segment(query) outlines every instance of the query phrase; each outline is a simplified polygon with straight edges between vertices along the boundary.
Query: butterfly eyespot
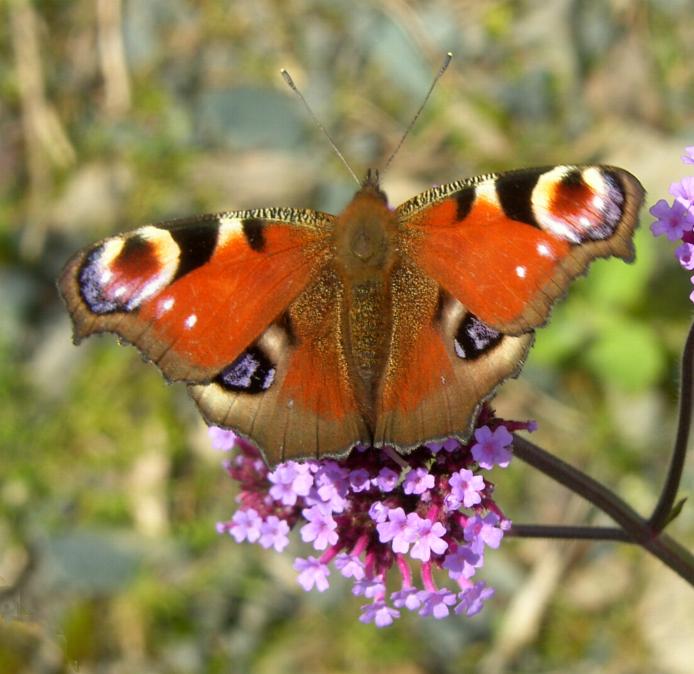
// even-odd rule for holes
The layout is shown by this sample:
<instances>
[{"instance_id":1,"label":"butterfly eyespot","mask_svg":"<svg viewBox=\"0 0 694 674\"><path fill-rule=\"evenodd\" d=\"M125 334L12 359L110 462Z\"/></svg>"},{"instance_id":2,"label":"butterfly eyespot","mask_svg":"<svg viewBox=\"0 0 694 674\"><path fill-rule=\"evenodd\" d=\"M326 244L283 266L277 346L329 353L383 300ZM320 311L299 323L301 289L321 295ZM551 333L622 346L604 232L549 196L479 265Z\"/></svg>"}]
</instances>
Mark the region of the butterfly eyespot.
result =
<instances>
[{"instance_id":1,"label":"butterfly eyespot","mask_svg":"<svg viewBox=\"0 0 694 674\"><path fill-rule=\"evenodd\" d=\"M501 340L503 335L485 324L472 314L468 312L461 322L455 334L454 343L455 353L459 358L467 360L473 360L483 355L494 348Z\"/></svg>"},{"instance_id":2,"label":"butterfly eyespot","mask_svg":"<svg viewBox=\"0 0 694 674\"><path fill-rule=\"evenodd\" d=\"M274 382L276 369L272 362L260 348L253 346L242 353L234 362L219 373L216 380L223 388L230 391L258 394L267 391Z\"/></svg>"}]
</instances>

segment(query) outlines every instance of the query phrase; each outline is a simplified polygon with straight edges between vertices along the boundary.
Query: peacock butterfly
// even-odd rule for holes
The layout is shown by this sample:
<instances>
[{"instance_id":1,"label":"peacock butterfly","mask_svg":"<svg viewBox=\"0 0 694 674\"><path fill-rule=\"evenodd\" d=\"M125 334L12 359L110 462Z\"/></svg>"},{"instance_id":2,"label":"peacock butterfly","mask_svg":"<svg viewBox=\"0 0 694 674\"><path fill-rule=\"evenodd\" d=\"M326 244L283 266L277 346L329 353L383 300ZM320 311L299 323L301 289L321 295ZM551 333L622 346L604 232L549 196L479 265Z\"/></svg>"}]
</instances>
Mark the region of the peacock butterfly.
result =
<instances>
[{"instance_id":1,"label":"peacock butterfly","mask_svg":"<svg viewBox=\"0 0 694 674\"><path fill-rule=\"evenodd\" d=\"M639 181L624 169L607 166L554 166L490 174L434 187L391 210L376 173L369 172L351 202L338 216L307 209L273 208L224 212L152 225L102 240L76 254L66 265L58 286L73 320L75 343L92 333L111 332L138 347L145 359L155 362L168 381L184 381L208 423L234 429L255 442L271 464L290 458L343 454L356 444L391 445L406 450L425 441L453 436L467 439L481 404L492 396L499 383L519 373L537 329L547 321L552 305L595 258L614 256L630 261L634 254L632 239L644 193Z\"/></svg>"}]
</instances>

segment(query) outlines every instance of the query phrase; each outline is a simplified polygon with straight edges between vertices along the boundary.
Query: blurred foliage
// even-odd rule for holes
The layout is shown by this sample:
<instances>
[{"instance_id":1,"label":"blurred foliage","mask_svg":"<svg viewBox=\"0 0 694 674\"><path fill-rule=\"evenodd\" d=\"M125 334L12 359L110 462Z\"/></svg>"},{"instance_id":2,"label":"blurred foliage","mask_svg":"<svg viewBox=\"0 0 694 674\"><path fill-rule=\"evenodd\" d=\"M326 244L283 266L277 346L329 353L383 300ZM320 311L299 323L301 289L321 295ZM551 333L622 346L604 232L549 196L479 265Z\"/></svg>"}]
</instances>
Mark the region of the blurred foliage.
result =
<instances>
[{"instance_id":1,"label":"blurred foliage","mask_svg":"<svg viewBox=\"0 0 694 674\"><path fill-rule=\"evenodd\" d=\"M294 580L290 554L279 556L217 537L213 525L233 510L234 493L181 386L165 387L156 371L110 339L93 339L76 350L70 342L69 324L53 283L69 254L98 237L153 221L206 211L280 205L340 210L355 189L346 172L277 73L286 66L357 171L382 165L417 106L446 50L456 58L383 182L395 204L430 185L477 173L534 164L601 161L623 166L640 177L654 203L686 169L678 162L682 146L694 143L694 14L690 0L619 0L374 2L349 0L123 1L4 0L0 5L0 281L3 314L0 323L0 593L0 671L5 672L484 672L691 672L692 595L673 574L627 546L508 541L489 560L484 576L499 592L480 617L437 622L408 616L383 632L356 622L359 602L337 580L326 595L303 594ZM652 240L645 225L637 237L637 262L598 261L555 310L551 324L541 332L520 380L506 384L497 404L504 416L539 419L538 442L602 479L644 513L654 503L672 440L679 354L690 315L688 279L674 264L668 242ZM577 522L597 519L581 503L523 465L515 464L497 477L497 499L516 522ZM671 529L684 542L694 541L694 516L687 505Z\"/></svg>"}]
</instances>

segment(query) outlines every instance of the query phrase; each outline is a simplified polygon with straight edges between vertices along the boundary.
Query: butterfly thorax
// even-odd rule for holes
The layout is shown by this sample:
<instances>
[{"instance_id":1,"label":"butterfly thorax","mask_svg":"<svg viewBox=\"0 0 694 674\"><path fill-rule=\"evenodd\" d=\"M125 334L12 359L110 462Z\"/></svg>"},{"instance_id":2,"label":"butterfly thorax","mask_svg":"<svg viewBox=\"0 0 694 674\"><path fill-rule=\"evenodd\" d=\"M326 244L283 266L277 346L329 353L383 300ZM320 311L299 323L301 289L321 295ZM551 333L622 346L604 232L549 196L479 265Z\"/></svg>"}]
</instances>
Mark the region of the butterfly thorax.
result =
<instances>
[{"instance_id":1,"label":"butterfly thorax","mask_svg":"<svg viewBox=\"0 0 694 674\"><path fill-rule=\"evenodd\" d=\"M368 179L337 219L334 234L336 270L341 279L344 292L341 330L343 347L357 399L366 417L373 420L375 399L388 353L391 321L390 273L397 260L397 220L394 213L388 206L385 194L379 189L377 179Z\"/></svg>"}]
</instances>

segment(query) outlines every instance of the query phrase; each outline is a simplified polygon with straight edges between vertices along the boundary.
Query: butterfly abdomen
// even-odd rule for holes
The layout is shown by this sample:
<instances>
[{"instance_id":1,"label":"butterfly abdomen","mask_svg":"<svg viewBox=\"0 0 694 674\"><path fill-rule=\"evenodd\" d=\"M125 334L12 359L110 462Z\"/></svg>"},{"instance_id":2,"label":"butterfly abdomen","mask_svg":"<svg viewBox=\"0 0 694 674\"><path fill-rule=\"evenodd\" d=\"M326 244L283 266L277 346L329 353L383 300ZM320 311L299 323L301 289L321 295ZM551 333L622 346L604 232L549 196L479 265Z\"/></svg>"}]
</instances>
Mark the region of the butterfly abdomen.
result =
<instances>
[{"instance_id":1,"label":"butterfly abdomen","mask_svg":"<svg viewBox=\"0 0 694 674\"><path fill-rule=\"evenodd\" d=\"M376 398L390 343L392 304L390 294L390 279L392 270L398 261L397 248L397 222L392 211L388 208L385 196L376 186L367 184L357 193L352 201L337 219L334 233L335 263L344 288L342 320L342 344L356 398L363 416L372 427L375 422Z\"/></svg>"}]
</instances>

